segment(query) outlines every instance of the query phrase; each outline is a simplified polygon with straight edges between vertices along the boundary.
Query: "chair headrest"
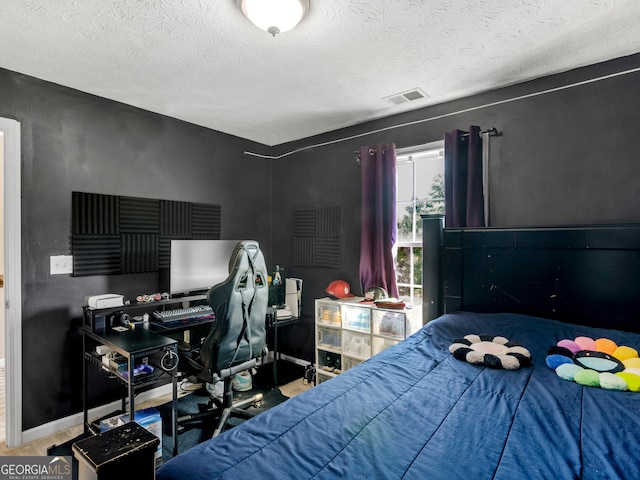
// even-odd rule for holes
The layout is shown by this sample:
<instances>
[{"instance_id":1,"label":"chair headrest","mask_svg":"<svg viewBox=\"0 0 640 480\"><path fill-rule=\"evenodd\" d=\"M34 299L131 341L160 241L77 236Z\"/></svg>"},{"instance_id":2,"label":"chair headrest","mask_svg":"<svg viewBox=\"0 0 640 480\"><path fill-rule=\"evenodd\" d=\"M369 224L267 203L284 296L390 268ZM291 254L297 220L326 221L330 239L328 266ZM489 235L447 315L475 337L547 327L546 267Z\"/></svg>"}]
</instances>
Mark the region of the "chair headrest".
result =
<instances>
[{"instance_id":1,"label":"chair headrest","mask_svg":"<svg viewBox=\"0 0 640 480\"><path fill-rule=\"evenodd\" d=\"M238 265L242 258L242 256L246 254L250 263L256 268L264 266L266 268L264 257L257 241L253 240L242 240L237 243L230 257L228 269L230 274Z\"/></svg>"}]
</instances>

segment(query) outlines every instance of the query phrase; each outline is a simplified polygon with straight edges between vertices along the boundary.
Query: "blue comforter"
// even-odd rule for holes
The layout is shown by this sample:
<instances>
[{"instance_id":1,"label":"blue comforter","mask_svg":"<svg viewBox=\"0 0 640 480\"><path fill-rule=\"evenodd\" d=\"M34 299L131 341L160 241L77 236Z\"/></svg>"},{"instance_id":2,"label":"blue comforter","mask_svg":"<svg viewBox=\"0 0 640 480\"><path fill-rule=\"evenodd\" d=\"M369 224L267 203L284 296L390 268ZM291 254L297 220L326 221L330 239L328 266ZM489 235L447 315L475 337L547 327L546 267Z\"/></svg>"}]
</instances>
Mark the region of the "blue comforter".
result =
<instances>
[{"instance_id":1,"label":"blue comforter","mask_svg":"<svg viewBox=\"0 0 640 480\"><path fill-rule=\"evenodd\" d=\"M157 479L335 479L576 479L640 479L640 393L614 391L582 386L559 378L544 362L548 348L560 340L580 336L612 338L617 344L640 349L640 334L592 328L528 316L508 314L462 313L443 315L406 340L350 370L246 422L171 459L157 471ZM486 368L455 359L447 350L452 341L470 333L500 335L525 346L532 354L532 366L513 371Z\"/></svg>"}]
</instances>

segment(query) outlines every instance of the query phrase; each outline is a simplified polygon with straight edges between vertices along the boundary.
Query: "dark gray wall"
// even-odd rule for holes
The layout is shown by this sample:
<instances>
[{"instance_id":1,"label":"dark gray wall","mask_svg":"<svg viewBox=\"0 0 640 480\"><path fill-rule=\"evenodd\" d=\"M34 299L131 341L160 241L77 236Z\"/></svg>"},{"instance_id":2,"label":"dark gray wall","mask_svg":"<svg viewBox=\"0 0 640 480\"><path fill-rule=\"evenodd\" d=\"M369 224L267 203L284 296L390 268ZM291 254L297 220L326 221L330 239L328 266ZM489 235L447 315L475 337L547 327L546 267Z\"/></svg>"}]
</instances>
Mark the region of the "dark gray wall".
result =
<instances>
[{"instance_id":1,"label":"dark gray wall","mask_svg":"<svg viewBox=\"0 0 640 480\"><path fill-rule=\"evenodd\" d=\"M287 341L289 348L310 361L313 357L313 299L324 295L324 288L332 279L345 278L359 294L360 174L353 155L360 146L394 142L399 148L442 139L444 131L476 124L484 128L495 127L504 134L491 140L490 189L492 225L499 226L617 223L640 222L640 170L635 143L640 118L639 73L631 73L566 89L560 87L640 66L640 54L428 108L271 148L5 71L0 71L0 116L18 119L22 123L23 175L23 345L24 357L23 428L29 428L80 411L81 351L78 331L84 295L116 291L128 295L156 290L157 278L147 275L75 278L49 275L49 255L69 254L71 191L78 191L222 204L223 238L254 237L263 245L269 266L280 264L288 275L304 278L303 309L307 317ZM338 269L293 266L292 215L295 210L338 205L341 209L341 261ZM333 140L337 142L270 161L242 155L244 150L276 154ZM365 133L409 123L416 123L371 134ZM536 93L561 88L541 96ZM355 139L339 141L355 134Z\"/></svg>"},{"instance_id":2,"label":"dark gray wall","mask_svg":"<svg viewBox=\"0 0 640 480\"><path fill-rule=\"evenodd\" d=\"M274 153L280 155L304 146L336 141L326 146L311 148L276 160L274 164L274 257L292 275L304 278L304 310L309 316L308 330L312 330L313 299L324 296L324 289L331 280L342 278L348 281L357 294L361 294L358 272L359 256L360 172L354 161L354 153L360 146L395 142L397 147L406 147L442 139L444 132L474 124L486 129L496 127L503 135L490 139L490 217L493 226L629 223L640 222L640 164L638 160L637 131L640 120L640 71L597 81L590 81L600 77L640 67L640 54L400 115L277 147ZM292 240L289 234L293 211L312 207L340 205L342 214L341 265L339 269L296 267L292 265ZM413 122L417 123L372 134L365 133ZM581 82L587 82L569 89L562 87ZM313 357L312 344L307 353L309 360ZM341 141L352 136L358 138Z\"/></svg>"},{"instance_id":3,"label":"dark gray wall","mask_svg":"<svg viewBox=\"0 0 640 480\"><path fill-rule=\"evenodd\" d=\"M152 293L160 289L156 274L87 277L53 276L49 275L49 255L70 254L71 192L76 191L219 204L222 212L222 239L253 238L260 242L268 260L270 255L271 197L271 162L242 155L245 149L265 148L251 142L7 71L0 70L0 116L13 118L21 122L22 150L23 399L23 428L27 429L81 411L81 338L79 333L84 296L115 291L131 298L141 293ZM98 380L94 396L100 401L117 394L106 384L101 386Z\"/></svg>"}]
</instances>

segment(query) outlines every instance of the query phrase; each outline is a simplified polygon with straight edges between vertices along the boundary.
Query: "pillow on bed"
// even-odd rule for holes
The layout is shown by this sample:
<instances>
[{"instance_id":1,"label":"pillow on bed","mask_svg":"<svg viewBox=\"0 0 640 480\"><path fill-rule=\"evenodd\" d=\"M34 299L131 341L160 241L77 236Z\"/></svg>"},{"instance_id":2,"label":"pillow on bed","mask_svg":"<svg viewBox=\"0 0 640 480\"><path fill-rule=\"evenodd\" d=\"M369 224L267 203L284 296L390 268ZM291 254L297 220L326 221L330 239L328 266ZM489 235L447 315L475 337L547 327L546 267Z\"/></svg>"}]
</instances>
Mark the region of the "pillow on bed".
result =
<instances>
[{"instance_id":1,"label":"pillow on bed","mask_svg":"<svg viewBox=\"0 0 640 480\"><path fill-rule=\"evenodd\" d=\"M554 369L557 375L564 380L573 381L581 385L613 390L632 391L640 391L640 358L637 350L628 346L618 346L612 339L602 338L594 340L588 337L581 336L573 340L563 339L549 349L546 359L546 363L549 368Z\"/></svg>"},{"instance_id":2,"label":"pillow on bed","mask_svg":"<svg viewBox=\"0 0 640 480\"><path fill-rule=\"evenodd\" d=\"M457 339L450 345L449 350L455 358L465 361L472 364L486 366L492 368L503 368L509 370L516 370L531 363L531 357L530 352L520 344L510 341L504 337L484 335L469 334L463 338Z\"/></svg>"}]
</instances>

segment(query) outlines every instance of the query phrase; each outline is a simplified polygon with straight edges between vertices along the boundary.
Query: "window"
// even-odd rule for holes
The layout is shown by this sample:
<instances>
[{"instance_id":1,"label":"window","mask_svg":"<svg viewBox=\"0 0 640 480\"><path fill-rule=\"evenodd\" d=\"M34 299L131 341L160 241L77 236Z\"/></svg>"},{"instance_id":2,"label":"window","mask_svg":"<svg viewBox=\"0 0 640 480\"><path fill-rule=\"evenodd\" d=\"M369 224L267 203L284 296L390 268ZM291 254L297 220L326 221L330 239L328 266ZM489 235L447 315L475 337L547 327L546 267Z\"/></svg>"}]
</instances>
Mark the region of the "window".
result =
<instances>
[{"instance_id":1,"label":"window","mask_svg":"<svg viewBox=\"0 0 640 480\"><path fill-rule=\"evenodd\" d=\"M400 299L411 305L420 306L422 302L422 224L420 213L444 213L444 140L431 143L397 150L397 203L396 207L398 234L395 257L397 281Z\"/></svg>"}]
</instances>

